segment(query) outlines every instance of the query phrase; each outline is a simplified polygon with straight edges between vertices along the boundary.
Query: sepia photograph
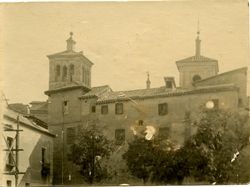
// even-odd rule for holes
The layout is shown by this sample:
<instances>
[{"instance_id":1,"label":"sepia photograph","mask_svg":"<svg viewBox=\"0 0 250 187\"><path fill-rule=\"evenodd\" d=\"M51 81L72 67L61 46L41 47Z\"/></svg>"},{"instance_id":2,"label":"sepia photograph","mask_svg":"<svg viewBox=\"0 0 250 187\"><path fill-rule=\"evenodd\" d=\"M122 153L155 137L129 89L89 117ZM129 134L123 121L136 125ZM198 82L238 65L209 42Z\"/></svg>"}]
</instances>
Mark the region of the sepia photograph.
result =
<instances>
[{"instance_id":1,"label":"sepia photograph","mask_svg":"<svg viewBox=\"0 0 250 187\"><path fill-rule=\"evenodd\" d=\"M50 186L146 186L188 185L245 185L250 183L250 168L249 55L249 6L247 0L223 0L219 1L207 0L189 0L183 1L173 0L171 1L125 1L53 2L20 2L0 4L0 43L1 95L0 186L7 187Z\"/></svg>"}]
</instances>

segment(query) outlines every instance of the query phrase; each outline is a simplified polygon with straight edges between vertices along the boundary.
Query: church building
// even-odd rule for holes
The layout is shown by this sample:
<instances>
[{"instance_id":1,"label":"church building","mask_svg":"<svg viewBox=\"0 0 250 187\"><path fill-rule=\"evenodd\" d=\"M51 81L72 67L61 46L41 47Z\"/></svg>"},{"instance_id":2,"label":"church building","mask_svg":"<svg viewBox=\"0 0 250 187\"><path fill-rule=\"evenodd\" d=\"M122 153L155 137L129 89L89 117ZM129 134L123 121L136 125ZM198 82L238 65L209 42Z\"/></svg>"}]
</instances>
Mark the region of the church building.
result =
<instances>
[{"instance_id":1,"label":"church building","mask_svg":"<svg viewBox=\"0 0 250 187\"><path fill-rule=\"evenodd\" d=\"M48 97L48 126L51 133L58 135L54 142L55 148L62 144L66 147L71 145L74 141L77 126L89 123L94 119L98 119L105 127L108 130L110 139L116 140L117 149L121 148L126 144L126 140L131 139L140 130L149 126L154 128L158 136L166 139L170 139L181 145L191 134L195 132L196 128L189 120L203 107L218 108L234 110L241 108L247 107L247 68L245 67L228 72L219 74L218 61L201 55L201 46L200 33L198 30L195 42L196 48L195 55L181 60L177 60L176 64L179 71L179 86L176 85L174 77L165 76L161 87L151 88L150 76L147 77L145 89L118 91L114 91L107 85L96 87L91 87L91 68L93 64L82 52L76 52L75 49L76 42L72 39L73 33L70 33L70 38L66 40L67 44L66 51L50 55L48 55L49 61L49 89L45 93ZM54 170L59 174L53 176L60 178L61 172L58 161L61 157L54 156ZM70 174L65 173L65 179ZM125 149L119 149L121 151Z\"/></svg>"}]
</instances>

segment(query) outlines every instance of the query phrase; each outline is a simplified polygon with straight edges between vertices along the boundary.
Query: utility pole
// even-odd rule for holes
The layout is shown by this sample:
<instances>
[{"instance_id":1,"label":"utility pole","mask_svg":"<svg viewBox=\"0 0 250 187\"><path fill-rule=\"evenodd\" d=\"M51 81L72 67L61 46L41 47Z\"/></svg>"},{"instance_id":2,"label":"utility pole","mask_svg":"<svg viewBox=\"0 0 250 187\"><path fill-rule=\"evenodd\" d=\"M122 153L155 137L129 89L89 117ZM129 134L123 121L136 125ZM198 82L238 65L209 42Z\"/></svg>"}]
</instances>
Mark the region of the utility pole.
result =
<instances>
[{"instance_id":1,"label":"utility pole","mask_svg":"<svg viewBox=\"0 0 250 187\"><path fill-rule=\"evenodd\" d=\"M93 158L92 162L93 160L92 167L92 186L94 184L94 180L95 168L95 137L93 137Z\"/></svg>"},{"instance_id":2,"label":"utility pole","mask_svg":"<svg viewBox=\"0 0 250 187\"><path fill-rule=\"evenodd\" d=\"M16 141L16 166L15 167L17 173L18 171L19 157L19 150L18 152L19 148L19 115L17 118L17 126ZM16 174L15 177L15 186L17 187L18 183L18 174Z\"/></svg>"},{"instance_id":3,"label":"utility pole","mask_svg":"<svg viewBox=\"0 0 250 187\"><path fill-rule=\"evenodd\" d=\"M4 151L7 151L7 156L5 160L6 163L7 159L9 160L10 155L13 163L14 164L15 170L14 172L10 171L11 172L6 172L3 174L10 175L15 175L15 187L19 186L18 185L18 175L21 174L25 174L25 172L19 172L18 165L19 167L19 151L23 151L23 149L19 149L19 132L23 130L20 130L19 127L20 123L19 120L19 114L17 117L17 128L15 129L9 128L5 128L4 131L12 131L16 132L15 141L16 139L16 145L14 150L13 147L13 141L11 145L9 145L7 140L4 136L5 143L6 141L7 149L4 149ZM15 160L13 155L12 151L15 151ZM12 164L12 163L8 163L8 164Z\"/></svg>"}]
</instances>

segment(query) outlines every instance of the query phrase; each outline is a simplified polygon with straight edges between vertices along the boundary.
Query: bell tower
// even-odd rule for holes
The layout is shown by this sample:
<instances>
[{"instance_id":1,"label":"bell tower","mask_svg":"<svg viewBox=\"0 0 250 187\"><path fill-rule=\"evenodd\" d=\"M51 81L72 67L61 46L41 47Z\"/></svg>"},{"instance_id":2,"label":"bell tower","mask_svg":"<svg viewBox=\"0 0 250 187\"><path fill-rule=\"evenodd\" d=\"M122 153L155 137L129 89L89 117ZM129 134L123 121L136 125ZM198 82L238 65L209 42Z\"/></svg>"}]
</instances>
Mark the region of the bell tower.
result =
<instances>
[{"instance_id":1,"label":"bell tower","mask_svg":"<svg viewBox=\"0 0 250 187\"><path fill-rule=\"evenodd\" d=\"M83 55L83 52L76 52L75 50L75 46L76 42L73 39L73 32L70 32L70 37L66 40L67 44L66 51L61 52L46 56L49 58L50 67L49 70L49 90L58 88L64 85L74 81L80 82L86 86L87 87L91 88L91 70L93 63Z\"/></svg>"},{"instance_id":2,"label":"bell tower","mask_svg":"<svg viewBox=\"0 0 250 187\"><path fill-rule=\"evenodd\" d=\"M179 86L183 88L187 88L190 87L192 82L195 82L205 78L207 78L218 74L218 61L214 59L208 58L201 55L201 41L199 37L200 33L198 29L196 40L195 41L196 45L195 56L192 56L188 58L182 60L176 61L176 64L178 68L180 77L179 80L180 80L180 84Z\"/></svg>"}]
</instances>

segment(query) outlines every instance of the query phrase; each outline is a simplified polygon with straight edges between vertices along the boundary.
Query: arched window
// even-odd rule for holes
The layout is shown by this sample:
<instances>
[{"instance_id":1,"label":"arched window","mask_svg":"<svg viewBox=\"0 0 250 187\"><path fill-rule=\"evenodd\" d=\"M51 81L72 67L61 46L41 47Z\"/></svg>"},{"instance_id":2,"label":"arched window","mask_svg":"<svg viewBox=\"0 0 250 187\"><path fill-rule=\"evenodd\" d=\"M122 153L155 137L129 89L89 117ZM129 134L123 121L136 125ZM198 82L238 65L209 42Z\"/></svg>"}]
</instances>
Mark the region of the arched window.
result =
<instances>
[{"instance_id":1,"label":"arched window","mask_svg":"<svg viewBox=\"0 0 250 187\"><path fill-rule=\"evenodd\" d=\"M55 81L59 81L60 79L61 72L61 68L60 65L56 65L55 79Z\"/></svg>"},{"instance_id":2,"label":"arched window","mask_svg":"<svg viewBox=\"0 0 250 187\"><path fill-rule=\"evenodd\" d=\"M70 66L70 75L74 75L74 65L72 63Z\"/></svg>"},{"instance_id":3,"label":"arched window","mask_svg":"<svg viewBox=\"0 0 250 187\"><path fill-rule=\"evenodd\" d=\"M202 79L201 78L199 75L195 75L194 77L193 75L193 82L195 82Z\"/></svg>"},{"instance_id":4,"label":"arched window","mask_svg":"<svg viewBox=\"0 0 250 187\"><path fill-rule=\"evenodd\" d=\"M90 85L91 81L91 76L90 71L89 69L88 78L88 84L90 87L91 83Z\"/></svg>"},{"instance_id":5,"label":"arched window","mask_svg":"<svg viewBox=\"0 0 250 187\"><path fill-rule=\"evenodd\" d=\"M84 74L85 76L85 80L84 84L88 85L87 84L88 80L88 72L85 68Z\"/></svg>"},{"instance_id":6,"label":"arched window","mask_svg":"<svg viewBox=\"0 0 250 187\"><path fill-rule=\"evenodd\" d=\"M85 69L86 68L82 67L82 82L85 83Z\"/></svg>"},{"instance_id":7,"label":"arched window","mask_svg":"<svg viewBox=\"0 0 250 187\"><path fill-rule=\"evenodd\" d=\"M65 65L63 68L63 81L66 81L67 79L67 67Z\"/></svg>"},{"instance_id":8,"label":"arched window","mask_svg":"<svg viewBox=\"0 0 250 187\"><path fill-rule=\"evenodd\" d=\"M56 76L60 76L60 65L57 65L56 68Z\"/></svg>"}]
</instances>

